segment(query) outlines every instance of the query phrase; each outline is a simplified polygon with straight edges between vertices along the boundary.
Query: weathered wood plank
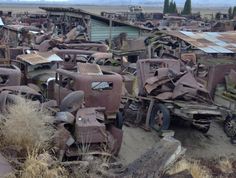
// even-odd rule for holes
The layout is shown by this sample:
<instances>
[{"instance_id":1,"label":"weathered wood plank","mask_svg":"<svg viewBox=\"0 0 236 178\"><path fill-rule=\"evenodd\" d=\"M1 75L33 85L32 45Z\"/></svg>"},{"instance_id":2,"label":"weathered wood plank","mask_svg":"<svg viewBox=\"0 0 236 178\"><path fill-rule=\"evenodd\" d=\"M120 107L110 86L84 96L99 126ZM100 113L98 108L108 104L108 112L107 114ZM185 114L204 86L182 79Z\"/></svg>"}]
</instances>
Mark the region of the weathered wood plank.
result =
<instances>
[{"instance_id":1,"label":"weathered wood plank","mask_svg":"<svg viewBox=\"0 0 236 178\"><path fill-rule=\"evenodd\" d=\"M165 137L152 148L145 153L138 159L133 162L127 166L127 170L123 173L122 177L129 178L133 177L138 178L156 178L161 177L161 176L168 166L170 165L178 159L185 151L186 150L182 148L181 143L177 140L173 138L168 137L170 138Z\"/></svg>"}]
</instances>

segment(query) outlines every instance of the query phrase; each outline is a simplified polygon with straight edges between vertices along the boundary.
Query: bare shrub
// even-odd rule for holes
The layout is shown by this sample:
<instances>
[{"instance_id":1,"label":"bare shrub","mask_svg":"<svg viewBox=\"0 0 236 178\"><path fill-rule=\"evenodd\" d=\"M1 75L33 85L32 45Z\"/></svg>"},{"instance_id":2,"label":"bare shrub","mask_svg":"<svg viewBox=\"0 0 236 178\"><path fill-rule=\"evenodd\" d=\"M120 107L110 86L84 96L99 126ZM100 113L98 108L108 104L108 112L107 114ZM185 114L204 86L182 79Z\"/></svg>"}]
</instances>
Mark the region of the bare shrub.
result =
<instances>
[{"instance_id":1,"label":"bare shrub","mask_svg":"<svg viewBox=\"0 0 236 178\"><path fill-rule=\"evenodd\" d=\"M50 155L48 154L38 155L38 150L36 149L29 153L27 158L23 165L22 170L19 177L22 178L64 178L68 178L70 177L68 172L62 167L56 164L52 165L51 159L52 159Z\"/></svg>"},{"instance_id":2,"label":"bare shrub","mask_svg":"<svg viewBox=\"0 0 236 178\"><path fill-rule=\"evenodd\" d=\"M220 170L224 173L233 173L233 167L232 163L230 159L226 157L223 158L218 161L218 163L217 168L218 166Z\"/></svg>"},{"instance_id":3,"label":"bare shrub","mask_svg":"<svg viewBox=\"0 0 236 178\"><path fill-rule=\"evenodd\" d=\"M185 159L181 159L183 160L178 161L167 173L171 175L177 173L182 172L180 171L188 170L194 178L210 178L212 177L207 167L201 166L199 162L195 160L191 160L189 161Z\"/></svg>"},{"instance_id":4,"label":"bare shrub","mask_svg":"<svg viewBox=\"0 0 236 178\"><path fill-rule=\"evenodd\" d=\"M50 114L45 111L41 109L39 104L30 100L28 100L19 96L16 100L16 103L9 106L8 111L5 115L4 121L0 125L0 135L4 138L0 141L6 146L12 145L20 147L24 151L31 151L36 148L47 149L49 145L49 141L50 141L53 134L54 130L48 123L50 120Z\"/></svg>"}]
</instances>

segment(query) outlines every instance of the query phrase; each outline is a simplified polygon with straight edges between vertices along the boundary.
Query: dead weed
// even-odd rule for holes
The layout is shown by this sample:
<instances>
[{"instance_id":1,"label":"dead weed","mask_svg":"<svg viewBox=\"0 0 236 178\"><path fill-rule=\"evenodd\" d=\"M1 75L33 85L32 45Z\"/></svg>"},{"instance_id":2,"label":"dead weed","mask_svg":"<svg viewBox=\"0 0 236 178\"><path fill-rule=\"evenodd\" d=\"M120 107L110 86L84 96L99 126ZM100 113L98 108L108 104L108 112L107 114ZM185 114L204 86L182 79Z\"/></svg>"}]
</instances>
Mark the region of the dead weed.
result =
<instances>
[{"instance_id":1,"label":"dead weed","mask_svg":"<svg viewBox=\"0 0 236 178\"><path fill-rule=\"evenodd\" d=\"M22 168L19 178L62 178L69 178L69 174L64 168L60 166L55 164L50 164L52 163L52 159L50 155L46 153L40 155L38 154L38 150L33 150L28 156Z\"/></svg>"},{"instance_id":2,"label":"dead weed","mask_svg":"<svg viewBox=\"0 0 236 178\"><path fill-rule=\"evenodd\" d=\"M209 170L205 167L200 165L199 161L193 160L189 160L183 159L179 161L170 169L169 169L167 173L171 175L174 174L178 173L182 171L187 170L190 172L193 177L194 178L212 178L212 177Z\"/></svg>"},{"instance_id":3,"label":"dead weed","mask_svg":"<svg viewBox=\"0 0 236 178\"><path fill-rule=\"evenodd\" d=\"M54 130L48 123L50 119L50 115L39 107L39 104L21 97L18 97L15 104L10 105L8 108L8 112L4 115L4 119L1 119L3 123L0 123L0 134L2 137L1 144L5 146L14 145L22 148L23 151L30 151L30 152L36 148L45 149L49 146L48 144L53 134Z\"/></svg>"}]
</instances>

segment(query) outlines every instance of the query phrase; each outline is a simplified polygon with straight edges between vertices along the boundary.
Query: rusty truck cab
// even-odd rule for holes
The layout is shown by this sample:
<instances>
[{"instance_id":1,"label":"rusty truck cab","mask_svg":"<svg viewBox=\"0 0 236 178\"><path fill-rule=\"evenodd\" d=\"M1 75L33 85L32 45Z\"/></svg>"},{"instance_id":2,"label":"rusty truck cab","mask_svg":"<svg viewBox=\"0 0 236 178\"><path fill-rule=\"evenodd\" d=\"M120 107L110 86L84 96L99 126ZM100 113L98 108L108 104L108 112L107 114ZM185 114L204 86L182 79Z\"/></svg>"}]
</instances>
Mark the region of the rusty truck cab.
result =
<instances>
[{"instance_id":1,"label":"rusty truck cab","mask_svg":"<svg viewBox=\"0 0 236 178\"><path fill-rule=\"evenodd\" d=\"M98 65L94 64L83 63L79 63L76 69L70 71L63 69L57 69L56 74L56 78L54 86L54 98L60 103L65 96L69 93L73 91L80 90L84 91L85 95L85 107L105 107L105 114L111 118L116 118L116 115L119 110L120 103L121 99L122 85L122 77L118 74L111 72L106 72L101 70Z\"/></svg>"}]
</instances>

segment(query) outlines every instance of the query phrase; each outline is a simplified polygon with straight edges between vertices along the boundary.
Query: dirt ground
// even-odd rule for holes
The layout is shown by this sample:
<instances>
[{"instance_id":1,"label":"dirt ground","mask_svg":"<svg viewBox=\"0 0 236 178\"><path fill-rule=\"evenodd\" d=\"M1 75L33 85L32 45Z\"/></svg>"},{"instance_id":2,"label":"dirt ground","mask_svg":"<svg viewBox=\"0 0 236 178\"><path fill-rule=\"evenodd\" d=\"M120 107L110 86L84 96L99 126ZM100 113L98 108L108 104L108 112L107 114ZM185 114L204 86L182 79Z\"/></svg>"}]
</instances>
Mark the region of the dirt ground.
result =
<instances>
[{"instance_id":1,"label":"dirt ground","mask_svg":"<svg viewBox=\"0 0 236 178\"><path fill-rule=\"evenodd\" d=\"M204 134L192 128L188 125L180 124L173 123L171 129L175 130L175 138L176 138L181 141L182 145L187 149L186 155L193 158L199 158L212 159L217 157L226 156L232 156L236 154L236 146L232 144L231 144L230 140L226 135L224 132L223 127L223 122L221 121L214 121L216 122L212 122L210 129L206 134Z\"/></svg>"},{"instance_id":2,"label":"dirt ground","mask_svg":"<svg viewBox=\"0 0 236 178\"><path fill-rule=\"evenodd\" d=\"M183 123L179 120L175 120L177 121L172 122L170 130L174 130L175 134L175 138L181 141L182 146L186 148L186 157L196 159L213 159L223 157L233 157L236 153L236 146L231 144L230 139L226 135L223 130L223 125L222 121L216 121L212 122L211 127L207 134L204 134L197 130L191 127L189 124ZM124 126L124 138L122 147L119 156L124 164L127 164L138 158L138 157L148 149L152 147L154 144L160 140L158 133L156 131L152 131L148 132L140 128L135 128Z\"/></svg>"},{"instance_id":3,"label":"dirt ground","mask_svg":"<svg viewBox=\"0 0 236 178\"><path fill-rule=\"evenodd\" d=\"M127 164L132 162L133 161L138 158L147 150L151 148L154 144L160 140L160 139L157 132L153 131L152 132L148 132L143 129L139 128L135 128L124 126L123 131L124 131L124 135L123 140L124 138L119 156L123 164Z\"/></svg>"},{"instance_id":4,"label":"dirt ground","mask_svg":"<svg viewBox=\"0 0 236 178\"><path fill-rule=\"evenodd\" d=\"M232 145L229 138L226 135L223 130L223 121L216 121L212 122L210 129L207 134L204 134L192 127L188 124L176 119L176 120L172 122L170 129L174 131L175 135L174 137L180 141L182 145L186 150L184 157L179 162L175 163L171 169L177 170L181 170L188 169L191 173L194 178L211 178L215 177L220 178L236 178L236 145ZM124 165L126 165L130 163L139 157L156 143L160 140L158 132L154 131L148 132L140 128L135 128L124 126L124 138L121 150L119 154L119 157Z\"/></svg>"}]
</instances>

